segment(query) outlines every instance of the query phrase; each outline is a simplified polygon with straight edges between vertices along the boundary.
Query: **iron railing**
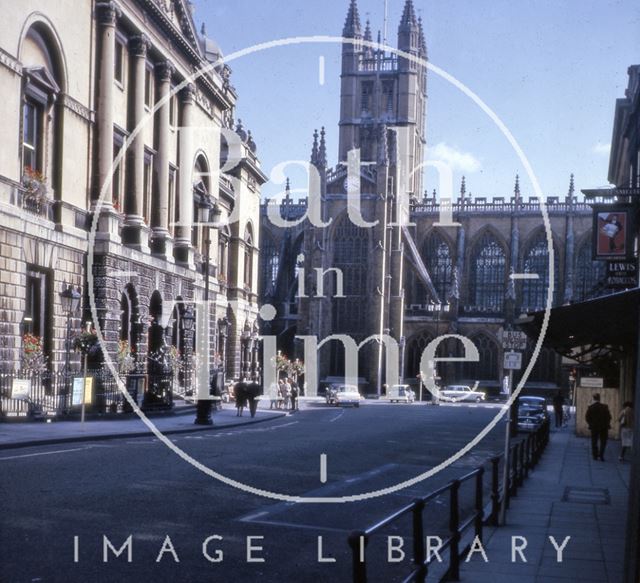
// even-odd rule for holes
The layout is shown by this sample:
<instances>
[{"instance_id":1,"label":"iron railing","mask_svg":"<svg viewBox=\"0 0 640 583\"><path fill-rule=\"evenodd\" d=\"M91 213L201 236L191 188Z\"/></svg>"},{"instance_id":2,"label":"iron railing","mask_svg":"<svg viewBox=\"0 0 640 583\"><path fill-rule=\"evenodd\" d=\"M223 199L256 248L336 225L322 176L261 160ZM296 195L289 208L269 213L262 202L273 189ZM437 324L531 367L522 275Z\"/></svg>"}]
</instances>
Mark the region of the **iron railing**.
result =
<instances>
[{"instance_id":1,"label":"iron railing","mask_svg":"<svg viewBox=\"0 0 640 583\"><path fill-rule=\"evenodd\" d=\"M73 371L12 372L0 372L0 420L8 420L14 418L26 418L75 417L80 411L79 406L72 403L74 378L83 377L82 371ZM127 391L141 408L146 411L171 409L173 405L173 373L159 373L157 374L129 374L125 380ZM107 369L88 370L88 375L94 379L91 400L85 404L87 413L97 415L118 414L132 412L132 407L119 388L116 380ZM28 392L19 398L15 398L15 381L28 381Z\"/></svg>"},{"instance_id":2,"label":"iron railing","mask_svg":"<svg viewBox=\"0 0 640 583\"><path fill-rule=\"evenodd\" d=\"M463 536L468 529L473 528L475 537L482 541L484 525L498 526L501 503L508 507L509 499L516 496L530 470L536 466L549 440L549 422L545 421L537 430L510 447L507 486L504 492L501 486L500 466L505 454L496 456L488 460L491 469L490 484L490 498L485 505L484 490L485 467L481 466L434 491L414 501L366 529L352 532L348 540L352 556L352 579L354 583L364 583L368 581L366 548L372 537L398 522L401 518L411 515L413 547L412 572L403 579L402 583L425 582L433 558L426 556L424 514L425 507L431 502L448 493L449 499L448 536L438 548L438 552L448 551L448 567L443 579L458 581L461 556L467 549L460 549ZM475 488L471 514L461 518L460 486L468 481L474 481Z\"/></svg>"}]
</instances>

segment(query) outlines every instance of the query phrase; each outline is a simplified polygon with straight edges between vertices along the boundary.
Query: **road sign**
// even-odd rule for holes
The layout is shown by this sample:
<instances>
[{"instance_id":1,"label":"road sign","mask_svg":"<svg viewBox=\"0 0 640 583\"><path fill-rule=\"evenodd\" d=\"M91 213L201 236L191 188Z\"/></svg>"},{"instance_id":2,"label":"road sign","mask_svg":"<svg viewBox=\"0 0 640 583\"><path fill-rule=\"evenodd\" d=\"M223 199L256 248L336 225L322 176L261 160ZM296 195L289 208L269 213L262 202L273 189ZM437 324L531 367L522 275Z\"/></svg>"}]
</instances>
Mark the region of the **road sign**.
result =
<instances>
[{"instance_id":1,"label":"road sign","mask_svg":"<svg viewBox=\"0 0 640 583\"><path fill-rule=\"evenodd\" d=\"M527 345L527 336L525 332L521 331L507 330L502 330L502 338L503 348L506 350L525 350Z\"/></svg>"},{"instance_id":2,"label":"road sign","mask_svg":"<svg viewBox=\"0 0 640 583\"><path fill-rule=\"evenodd\" d=\"M509 370L520 370L522 365L522 353L513 351L509 351L504 353L504 369Z\"/></svg>"}]
</instances>

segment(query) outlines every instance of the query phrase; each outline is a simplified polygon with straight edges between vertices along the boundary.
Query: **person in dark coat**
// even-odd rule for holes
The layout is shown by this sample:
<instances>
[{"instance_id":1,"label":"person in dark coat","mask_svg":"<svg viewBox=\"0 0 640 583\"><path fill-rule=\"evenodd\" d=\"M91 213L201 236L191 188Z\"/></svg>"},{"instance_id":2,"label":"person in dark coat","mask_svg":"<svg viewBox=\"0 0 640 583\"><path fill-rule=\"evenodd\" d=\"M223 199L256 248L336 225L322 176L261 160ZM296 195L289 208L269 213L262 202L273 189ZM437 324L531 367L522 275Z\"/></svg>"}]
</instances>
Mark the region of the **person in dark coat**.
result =
<instances>
[{"instance_id":1,"label":"person in dark coat","mask_svg":"<svg viewBox=\"0 0 640 583\"><path fill-rule=\"evenodd\" d=\"M553 405L555 416L555 427L558 428L562 427L563 418L563 414L564 398L559 390L553 399Z\"/></svg>"},{"instance_id":2,"label":"person in dark coat","mask_svg":"<svg viewBox=\"0 0 640 583\"><path fill-rule=\"evenodd\" d=\"M593 459L604 461L604 453L606 446L611 419L611 415L608 406L600 402L600 395L597 393L593 395L593 403L588 407L585 418L591 432L592 452Z\"/></svg>"},{"instance_id":3,"label":"person in dark coat","mask_svg":"<svg viewBox=\"0 0 640 583\"><path fill-rule=\"evenodd\" d=\"M234 389L234 393L237 411L237 416L242 416L244 408L247 403L247 383L243 380L235 384Z\"/></svg>"},{"instance_id":4,"label":"person in dark coat","mask_svg":"<svg viewBox=\"0 0 640 583\"><path fill-rule=\"evenodd\" d=\"M259 400L259 396L261 395L262 391L261 385L255 379L246 384L246 392L249 405L250 412L251 418L255 417Z\"/></svg>"}]
</instances>

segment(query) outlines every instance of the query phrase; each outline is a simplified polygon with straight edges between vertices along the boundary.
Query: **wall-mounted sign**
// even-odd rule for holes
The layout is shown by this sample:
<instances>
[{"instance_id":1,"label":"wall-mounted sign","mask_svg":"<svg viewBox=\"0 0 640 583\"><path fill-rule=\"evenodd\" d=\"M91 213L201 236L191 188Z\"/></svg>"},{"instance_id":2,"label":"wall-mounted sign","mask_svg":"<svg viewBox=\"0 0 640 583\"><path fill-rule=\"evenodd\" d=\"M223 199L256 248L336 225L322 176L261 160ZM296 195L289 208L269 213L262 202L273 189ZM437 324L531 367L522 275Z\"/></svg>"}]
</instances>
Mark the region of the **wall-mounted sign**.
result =
<instances>
[{"instance_id":1,"label":"wall-mounted sign","mask_svg":"<svg viewBox=\"0 0 640 583\"><path fill-rule=\"evenodd\" d=\"M631 205L593 205L593 259L610 259L629 260L633 259L635 227Z\"/></svg>"},{"instance_id":2,"label":"wall-mounted sign","mask_svg":"<svg viewBox=\"0 0 640 583\"><path fill-rule=\"evenodd\" d=\"M580 386L584 388L603 388L604 385L602 377L582 377L580 381Z\"/></svg>"},{"instance_id":3,"label":"wall-mounted sign","mask_svg":"<svg viewBox=\"0 0 640 583\"><path fill-rule=\"evenodd\" d=\"M31 381L27 379L12 379L11 397L12 399L25 400L29 399L31 385Z\"/></svg>"},{"instance_id":4,"label":"wall-mounted sign","mask_svg":"<svg viewBox=\"0 0 640 583\"><path fill-rule=\"evenodd\" d=\"M615 289L625 289L637 287L638 283L637 266L635 261L608 261L607 265L606 284L608 288Z\"/></svg>"}]
</instances>

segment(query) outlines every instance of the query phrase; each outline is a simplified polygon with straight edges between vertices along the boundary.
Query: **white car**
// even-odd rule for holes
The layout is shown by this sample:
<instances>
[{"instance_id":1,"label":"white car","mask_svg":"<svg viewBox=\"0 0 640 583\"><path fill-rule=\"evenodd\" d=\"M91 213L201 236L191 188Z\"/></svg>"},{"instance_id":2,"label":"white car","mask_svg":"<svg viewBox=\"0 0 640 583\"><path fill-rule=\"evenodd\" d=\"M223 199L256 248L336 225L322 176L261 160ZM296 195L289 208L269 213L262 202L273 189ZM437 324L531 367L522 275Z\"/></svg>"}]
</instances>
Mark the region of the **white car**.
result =
<instances>
[{"instance_id":1,"label":"white car","mask_svg":"<svg viewBox=\"0 0 640 583\"><path fill-rule=\"evenodd\" d=\"M412 403L415 399L415 392L411 389L409 385L404 384L402 385L393 385L387 389L387 398L391 403L396 402Z\"/></svg>"},{"instance_id":2,"label":"white car","mask_svg":"<svg viewBox=\"0 0 640 583\"><path fill-rule=\"evenodd\" d=\"M448 385L445 389L440 391L439 399L443 401L454 402L481 402L485 400L486 396L484 392L471 390L473 389L466 385Z\"/></svg>"},{"instance_id":3,"label":"white car","mask_svg":"<svg viewBox=\"0 0 640 583\"><path fill-rule=\"evenodd\" d=\"M338 406L343 405L352 405L358 408L362 397L358 390L357 386L353 385L335 384L326 389L326 403Z\"/></svg>"}]
</instances>

